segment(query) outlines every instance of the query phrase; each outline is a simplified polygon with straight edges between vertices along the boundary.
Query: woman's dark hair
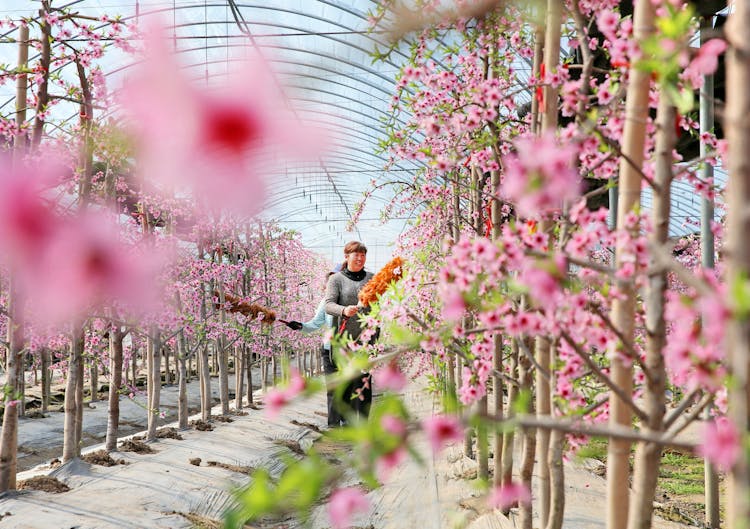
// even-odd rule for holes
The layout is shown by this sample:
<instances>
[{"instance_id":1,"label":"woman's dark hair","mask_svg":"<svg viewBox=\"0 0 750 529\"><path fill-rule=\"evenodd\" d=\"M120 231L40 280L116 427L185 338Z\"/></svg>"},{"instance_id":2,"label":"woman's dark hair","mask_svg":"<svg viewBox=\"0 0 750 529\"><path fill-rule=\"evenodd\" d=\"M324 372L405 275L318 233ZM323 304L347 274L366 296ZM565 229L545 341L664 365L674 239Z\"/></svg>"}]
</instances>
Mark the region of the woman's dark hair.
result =
<instances>
[{"instance_id":1,"label":"woman's dark hair","mask_svg":"<svg viewBox=\"0 0 750 529\"><path fill-rule=\"evenodd\" d=\"M358 241L350 241L345 245L344 250L344 255L348 255L352 253L362 253L367 254L367 247L362 243Z\"/></svg>"}]
</instances>

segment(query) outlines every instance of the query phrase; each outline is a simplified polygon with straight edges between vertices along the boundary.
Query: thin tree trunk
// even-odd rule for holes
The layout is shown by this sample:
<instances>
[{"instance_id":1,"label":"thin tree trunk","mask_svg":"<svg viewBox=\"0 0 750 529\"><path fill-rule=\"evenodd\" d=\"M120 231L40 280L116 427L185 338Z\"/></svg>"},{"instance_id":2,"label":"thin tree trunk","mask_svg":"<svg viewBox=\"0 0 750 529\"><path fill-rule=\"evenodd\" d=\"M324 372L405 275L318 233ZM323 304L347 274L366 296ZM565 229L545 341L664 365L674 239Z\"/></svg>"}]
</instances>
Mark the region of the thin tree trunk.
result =
<instances>
[{"instance_id":1,"label":"thin tree trunk","mask_svg":"<svg viewBox=\"0 0 750 529\"><path fill-rule=\"evenodd\" d=\"M645 368L648 374L643 400L648 419L643 426L646 432L659 433L664 430L666 374L662 352L666 341L666 327L664 317L665 292L667 288L667 271L654 265L649 276L646 303L646 345ZM673 150L676 144L676 132L674 126L677 115L668 95L662 90L657 115L656 164L654 180L657 187L653 193L652 216L652 233L648 236L653 247L665 247L668 241L671 204L671 193ZM651 527L654 501L663 446L653 443L640 442L637 448L634 467L632 500L629 511L629 529L647 529Z\"/></svg>"},{"instance_id":2,"label":"thin tree trunk","mask_svg":"<svg viewBox=\"0 0 750 529\"><path fill-rule=\"evenodd\" d=\"M235 364L235 407L237 411L242 410L243 406L243 391L245 360L245 356L240 346L235 346L234 350Z\"/></svg>"},{"instance_id":3,"label":"thin tree trunk","mask_svg":"<svg viewBox=\"0 0 750 529\"><path fill-rule=\"evenodd\" d=\"M252 374L253 362L251 353L244 346L244 354L247 358L246 365L247 389L247 397L248 405L250 406L254 405L253 392L253 378Z\"/></svg>"},{"instance_id":4,"label":"thin tree trunk","mask_svg":"<svg viewBox=\"0 0 750 529\"><path fill-rule=\"evenodd\" d=\"M727 226L728 284L733 286L739 283L745 289L750 273L750 246L747 242L747 235L750 231L750 215L746 212L750 201L750 96L750 36L747 30L750 25L750 5L746 2L734 2L734 11L729 17L726 27L726 35L730 44L727 54L727 101L724 124L729 146L728 161L729 172L727 208L728 214ZM732 374L732 382L729 386L729 416L744 437L750 429L750 318L746 316L736 316L730 320L727 336L728 359ZM729 529L745 528L750 517L750 469L746 450L731 470L729 477L727 516Z\"/></svg>"},{"instance_id":5,"label":"thin tree trunk","mask_svg":"<svg viewBox=\"0 0 750 529\"><path fill-rule=\"evenodd\" d=\"M150 330L151 332L146 341L146 349L145 353L146 357L145 361L146 365L146 382L147 404L146 408L147 414L147 425L151 426L152 420L151 416L152 414L154 400L153 395L153 381L154 377L153 375L154 355L155 357L154 348L154 342L152 337L154 329L153 326Z\"/></svg>"},{"instance_id":6,"label":"thin tree trunk","mask_svg":"<svg viewBox=\"0 0 750 529\"><path fill-rule=\"evenodd\" d=\"M123 343L124 335L118 323L117 325L111 325L109 336L110 356L110 384L108 398L108 417L105 448L108 451L114 451L117 447L117 443L119 427L120 407L120 392L122 384L123 360Z\"/></svg>"},{"instance_id":7,"label":"thin tree trunk","mask_svg":"<svg viewBox=\"0 0 750 529\"><path fill-rule=\"evenodd\" d=\"M138 351L138 347L134 346L133 348L133 352L131 360L132 383L134 387L137 383L137 367Z\"/></svg>"},{"instance_id":8,"label":"thin tree trunk","mask_svg":"<svg viewBox=\"0 0 750 529\"><path fill-rule=\"evenodd\" d=\"M495 480L495 484L509 484L512 480L514 457L514 442L515 434L514 429L510 429L503 435L502 462L502 467L498 470L496 465L496 472L501 476L500 481ZM517 338L514 338L511 346L510 369L510 377L516 380L520 380L518 373L518 367L519 355ZM505 416L511 421L514 414L513 407L518 397L518 387L514 384L508 384L507 410Z\"/></svg>"},{"instance_id":9,"label":"thin tree trunk","mask_svg":"<svg viewBox=\"0 0 750 529\"><path fill-rule=\"evenodd\" d=\"M225 340L223 336L218 336L215 343L216 351L216 356L218 360L219 382L220 391L221 411L222 415L229 415L229 393L228 370L228 353L225 344ZM222 329L226 323L226 312L223 307L225 301L223 284L219 284L218 290L219 292L219 301L222 307L219 312L220 322Z\"/></svg>"},{"instance_id":10,"label":"thin tree trunk","mask_svg":"<svg viewBox=\"0 0 750 529\"><path fill-rule=\"evenodd\" d=\"M201 416L204 421L210 420L211 416L212 401L210 377L210 371L208 355L208 346L206 343L200 348L198 362L200 380L201 396ZM207 320L206 307L206 296L205 289L202 289L201 306L201 320L205 325Z\"/></svg>"},{"instance_id":11,"label":"thin tree trunk","mask_svg":"<svg viewBox=\"0 0 750 529\"><path fill-rule=\"evenodd\" d=\"M548 462L550 473L550 509L548 521L546 529L562 529L565 504L565 486L563 460L563 449L565 440L564 433L558 430L553 430L550 439L550 445L548 455Z\"/></svg>"},{"instance_id":12,"label":"thin tree trunk","mask_svg":"<svg viewBox=\"0 0 750 529\"><path fill-rule=\"evenodd\" d=\"M543 429L537 429L537 449L539 456L539 514L541 527L547 527L550 521L551 493L549 452L550 448L550 431ZM546 73L551 74L558 69L560 62L560 51L562 4L559 0L548 0L544 44L543 60ZM542 108L540 108L542 133L553 133L557 127L558 119L558 89L550 84L544 84ZM536 382L537 416L551 416L551 392L550 381L537 371ZM535 345L537 362L548 372L550 372L552 354L550 341L547 337L539 336ZM540 224L540 230L551 235L552 225L550 221L544 219ZM554 512L561 515L562 509L556 505ZM554 526L558 521L552 521Z\"/></svg>"},{"instance_id":13,"label":"thin tree trunk","mask_svg":"<svg viewBox=\"0 0 750 529\"><path fill-rule=\"evenodd\" d=\"M43 77L38 89L37 96L37 102L31 140L31 146L32 150L36 150L40 144L44 128L44 112L49 102L48 86L51 58L51 27L45 20L45 13L50 10L49 0L43 0L42 4L43 8L39 12L40 29L41 31L40 42L42 47L39 62L39 70L44 72Z\"/></svg>"},{"instance_id":14,"label":"thin tree trunk","mask_svg":"<svg viewBox=\"0 0 750 529\"><path fill-rule=\"evenodd\" d=\"M473 434L474 430L471 428L467 428L465 432L464 441L464 456L472 459L475 457L473 447ZM465 365L465 360L461 359L459 362L459 366Z\"/></svg>"},{"instance_id":15,"label":"thin tree trunk","mask_svg":"<svg viewBox=\"0 0 750 529\"><path fill-rule=\"evenodd\" d=\"M91 358L91 364L89 368L90 384L91 402L96 402L99 400L98 391L99 387L98 376L98 363L96 358Z\"/></svg>"},{"instance_id":16,"label":"thin tree trunk","mask_svg":"<svg viewBox=\"0 0 750 529\"><path fill-rule=\"evenodd\" d=\"M522 430L523 434L523 451L520 469L520 476L522 484L529 490L532 490L532 480L536 449L536 433L533 428L527 428ZM523 391L531 392L533 388L533 376L531 362L525 355L519 356L519 372L520 390ZM521 529L532 529L532 524L533 510L531 502L520 505L520 525ZM533 403L531 399L531 407L528 411L529 414L534 414ZM527 342L527 346L530 347L531 341L523 337Z\"/></svg>"},{"instance_id":17,"label":"thin tree trunk","mask_svg":"<svg viewBox=\"0 0 750 529\"><path fill-rule=\"evenodd\" d=\"M181 329L178 334L177 339L177 350L176 355L178 374L178 427L185 430L188 426L189 408L187 390L187 385L189 378L188 348L183 330ZM182 314L182 306L179 291L175 292L175 298L178 314Z\"/></svg>"},{"instance_id":18,"label":"thin tree trunk","mask_svg":"<svg viewBox=\"0 0 750 529\"><path fill-rule=\"evenodd\" d=\"M83 332L81 322L76 322L73 327L68 367L68 376L66 384L64 407L65 414L64 419L63 450L62 461L66 462L75 458L78 454L77 447L76 418L78 410L76 396L80 371L78 367L82 361L82 336Z\"/></svg>"},{"instance_id":19,"label":"thin tree trunk","mask_svg":"<svg viewBox=\"0 0 750 529\"><path fill-rule=\"evenodd\" d=\"M49 410L51 387L51 378L52 374L50 369L51 361L51 351L45 346L41 351L41 380L42 402L42 407L41 409L42 413L47 413Z\"/></svg>"},{"instance_id":20,"label":"thin tree trunk","mask_svg":"<svg viewBox=\"0 0 750 529\"><path fill-rule=\"evenodd\" d=\"M477 451L478 473L478 478L486 481L489 476L489 470L488 459L489 455L488 436L485 420L488 412L488 399L486 395L477 401L477 413L481 420L476 428L477 436Z\"/></svg>"},{"instance_id":21,"label":"thin tree trunk","mask_svg":"<svg viewBox=\"0 0 750 529\"><path fill-rule=\"evenodd\" d=\"M271 370L272 374L271 381L272 386L276 386L278 382L277 369L278 371L277 364L278 366L277 356L274 354L271 358Z\"/></svg>"},{"instance_id":22,"label":"thin tree trunk","mask_svg":"<svg viewBox=\"0 0 750 529\"><path fill-rule=\"evenodd\" d=\"M85 348L85 333L82 332L79 339L80 343L78 346L79 351L79 360L76 367L77 367L78 374L76 379L75 396L76 413L75 418L75 445L76 457L80 457L83 428L84 392L85 373L83 355Z\"/></svg>"},{"instance_id":23,"label":"thin tree trunk","mask_svg":"<svg viewBox=\"0 0 750 529\"><path fill-rule=\"evenodd\" d=\"M148 338L150 344L149 348L152 353L150 360L149 369L150 374L148 381L151 387L149 393L151 397L149 408L146 438L149 442L156 439L156 433L160 412L161 369L161 352L162 346L160 329L152 328Z\"/></svg>"},{"instance_id":24,"label":"thin tree trunk","mask_svg":"<svg viewBox=\"0 0 750 529\"><path fill-rule=\"evenodd\" d=\"M188 378L188 372L186 354L186 347L184 335L181 331L178 337L177 365L178 375L178 425L179 429L186 429L188 426L189 410L187 386Z\"/></svg>"},{"instance_id":25,"label":"thin tree trunk","mask_svg":"<svg viewBox=\"0 0 750 529\"><path fill-rule=\"evenodd\" d=\"M646 128L649 109L649 90L651 73L633 67L630 72L630 77L626 99L626 113L622 144L622 157L619 170L617 229L624 229L627 217L640 203L641 182L640 171L643 165ZM629 494L629 460L631 443L625 440L609 439L607 465L607 529L624 529L628 526ZM612 320L615 327L628 342L632 342L634 335L635 293L631 285L621 285L622 298L618 297L613 301ZM639 43L654 33L654 10L652 2L636 2L634 14L634 37ZM613 382L628 396L632 395L633 385L632 365L616 356L612 359L611 374ZM609 421L611 425L631 428L632 413L627 404L615 395L611 393ZM615 254L615 268L619 269L623 264L632 258L632 253L620 243L624 239L618 238Z\"/></svg>"},{"instance_id":26,"label":"thin tree trunk","mask_svg":"<svg viewBox=\"0 0 750 529\"><path fill-rule=\"evenodd\" d=\"M25 338L24 334L23 307L15 285L15 281L11 277L8 307L8 312L10 316L8 320L9 348L9 353L7 357L7 369L2 430L0 434L0 492L16 489L18 430L18 410L17 406L18 390L17 384L18 376L18 371L22 366L23 349Z\"/></svg>"},{"instance_id":27,"label":"thin tree trunk","mask_svg":"<svg viewBox=\"0 0 750 529\"><path fill-rule=\"evenodd\" d=\"M168 385L172 383L172 377L170 367L170 348L165 345L162 349L164 362L165 372L164 384Z\"/></svg>"},{"instance_id":28,"label":"thin tree trunk","mask_svg":"<svg viewBox=\"0 0 750 529\"><path fill-rule=\"evenodd\" d=\"M263 356L260 361L261 386L261 390L264 396L267 392L267 380L268 362L267 357Z\"/></svg>"},{"instance_id":29,"label":"thin tree trunk","mask_svg":"<svg viewBox=\"0 0 750 529\"><path fill-rule=\"evenodd\" d=\"M550 470L547 456L550 445L550 430L539 428L536 433L536 448L538 455L539 468L538 472L539 494L539 506L540 526L545 528L549 518L550 506ZM543 419L551 415L550 389L550 382L541 371L536 370L536 415ZM535 357L537 363L549 372L550 360L550 340L545 336L538 336L535 341ZM548 223L542 222L542 226Z\"/></svg>"},{"instance_id":30,"label":"thin tree trunk","mask_svg":"<svg viewBox=\"0 0 750 529\"><path fill-rule=\"evenodd\" d=\"M198 361L199 367L201 394L201 415L203 420L206 421L210 420L212 411L212 398L211 391L210 368L207 343L204 346L200 348Z\"/></svg>"}]
</instances>

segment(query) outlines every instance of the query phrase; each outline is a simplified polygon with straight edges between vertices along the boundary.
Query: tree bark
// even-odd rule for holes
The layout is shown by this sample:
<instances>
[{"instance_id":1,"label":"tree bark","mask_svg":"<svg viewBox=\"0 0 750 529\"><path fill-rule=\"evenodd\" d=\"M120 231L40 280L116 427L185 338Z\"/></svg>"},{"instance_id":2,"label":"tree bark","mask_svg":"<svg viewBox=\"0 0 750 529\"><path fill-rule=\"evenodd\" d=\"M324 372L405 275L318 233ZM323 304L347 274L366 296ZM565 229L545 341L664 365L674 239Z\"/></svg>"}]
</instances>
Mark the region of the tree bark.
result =
<instances>
[{"instance_id":1,"label":"tree bark","mask_svg":"<svg viewBox=\"0 0 750 529\"><path fill-rule=\"evenodd\" d=\"M49 409L52 373L50 369L51 361L51 351L45 346L41 351L41 380L42 402L42 407L41 409L42 413L47 413Z\"/></svg>"},{"instance_id":2,"label":"tree bark","mask_svg":"<svg viewBox=\"0 0 750 529\"><path fill-rule=\"evenodd\" d=\"M514 445L515 431L510 429L503 435L502 461L502 465L499 473L501 477L499 483L496 478L495 484L509 484L512 480L514 457ZM520 381L520 376L518 372L519 353L518 348L518 338L513 338L511 346L510 369L509 377ZM511 420L514 415L513 408L518 397L518 386L509 383L508 387L507 410L504 416ZM495 471L498 472L497 465Z\"/></svg>"},{"instance_id":3,"label":"tree bark","mask_svg":"<svg viewBox=\"0 0 750 529\"><path fill-rule=\"evenodd\" d=\"M96 358L92 358L91 363L89 367L90 397L90 402L96 402L99 400L98 393L99 384L98 379L98 362Z\"/></svg>"},{"instance_id":4,"label":"tree bark","mask_svg":"<svg viewBox=\"0 0 750 529\"><path fill-rule=\"evenodd\" d=\"M666 374L662 352L666 341L666 327L664 317L665 294L667 287L667 272L663 267L651 266L646 302L646 348L645 367L649 375L646 379L646 390L643 396L644 405L648 418L644 427L646 432L661 433L664 429ZM657 115L656 159L655 184L658 188L653 190L652 219L652 232L649 236L650 242L654 247L663 247L668 243L671 206L671 192L673 153L677 140L674 124L677 117L676 111L668 95L662 90ZM629 513L629 529L647 529L651 527L654 500L662 451L661 445L650 443L639 443L635 457L632 500Z\"/></svg>"},{"instance_id":5,"label":"tree bark","mask_svg":"<svg viewBox=\"0 0 750 529\"><path fill-rule=\"evenodd\" d=\"M738 282L745 288L750 277L750 247L747 243L747 235L750 231L750 216L747 211L750 200L750 92L750 36L746 30L750 25L750 5L746 2L734 2L734 11L729 17L726 27L726 34L729 44L726 61L727 82L727 101L724 124L729 146L728 160L729 176L727 192L727 253L728 257L727 274L731 292ZM729 386L729 417L745 438L750 430L750 320L747 315L736 315L730 321L727 336L728 359L732 374L732 382ZM733 529L745 528L750 517L750 467L745 450L729 474L727 513L728 528Z\"/></svg>"},{"instance_id":6,"label":"tree bark","mask_svg":"<svg viewBox=\"0 0 750 529\"><path fill-rule=\"evenodd\" d=\"M208 345L205 343L199 350L198 366L199 370L201 394L201 412L202 420L207 421L211 419L212 398L211 393L210 368L208 354ZM205 326L207 322L206 305L206 296L205 289L202 289L201 306L201 320Z\"/></svg>"},{"instance_id":7,"label":"tree bark","mask_svg":"<svg viewBox=\"0 0 750 529\"><path fill-rule=\"evenodd\" d=\"M108 417L105 448L108 452L116 450L118 437L120 410L120 400L122 383L123 363L123 344L124 334L118 324L113 324L110 328L109 338L110 354L110 382L108 398Z\"/></svg>"},{"instance_id":8,"label":"tree bark","mask_svg":"<svg viewBox=\"0 0 750 529\"><path fill-rule=\"evenodd\" d=\"M239 346L234 346L235 368L235 408L237 411L242 410L243 406L244 381L245 355L241 347Z\"/></svg>"},{"instance_id":9,"label":"tree bark","mask_svg":"<svg viewBox=\"0 0 750 529\"><path fill-rule=\"evenodd\" d=\"M9 291L8 310L9 316L8 321L9 349L7 359L7 368L4 401L4 408L2 430L0 434L0 492L16 489L18 422L18 371L23 367L23 349L25 338L24 333L23 306L14 281L11 277Z\"/></svg>"},{"instance_id":10,"label":"tree bark","mask_svg":"<svg viewBox=\"0 0 750 529\"><path fill-rule=\"evenodd\" d=\"M43 77L38 90L34 122L31 139L31 149L36 150L40 145L44 129L44 123L43 112L46 108L49 102L48 86L51 58L51 27L45 20L45 13L50 10L49 0L42 0L42 8L39 12L40 27L41 33L40 39L42 48L39 63L40 70L44 72Z\"/></svg>"},{"instance_id":11,"label":"tree bark","mask_svg":"<svg viewBox=\"0 0 750 529\"><path fill-rule=\"evenodd\" d=\"M65 414L64 421L63 453L62 458L64 463L77 457L79 452L78 449L77 416L79 411L77 393L78 387L83 385L78 380L81 375L82 360L83 344L83 334L82 323L74 322L71 338L71 344L68 368L68 376L66 384L64 407Z\"/></svg>"},{"instance_id":12,"label":"tree bark","mask_svg":"<svg viewBox=\"0 0 750 529\"><path fill-rule=\"evenodd\" d=\"M546 72L550 74L559 68L560 58L560 49L562 4L557 0L548 0L544 41L543 60ZM539 456L539 518L541 527L546 527L549 520L551 496L550 471L548 454L550 447L550 432L538 428L536 445ZM542 134L555 132L558 121L558 89L546 83L543 88L543 99L540 110ZM551 389L549 381L540 372L536 372L536 394L537 404L536 411L539 416L551 416ZM550 373L551 355L551 343L547 337L539 336L535 342L536 360L546 371ZM539 230L551 235L552 226L550 221L544 220L540 223Z\"/></svg>"},{"instance_id":13,"label":"tree bark","mask_svg":"<svg viewBox=\"0 0 750 529\"><path fill-rule=\"evenodd\" d=\"M161 331L153 326L148 338L149 346L149 372L148 379L150 399L148 409L148 418L146 438L149 442L156 439L156 432L158 424L160 412L161 364L161 351L162 347L161 336Z\"/></svg>"},{"instance_id":14,"label":"tree bark","mask_svg":"<svg viewBox=\"0 0 750 529\"><path fill-rule=\"evenodd\" d=\"M176 355L178 374L178 427L181 429L187 429L189 413L188 405L187 384L189 380L188 348L183 330L181 328L177 337L177 350ZM181 297L178 290L175 293L175 301L178 314L182 314L182 308Z\"/></svg>"},{"instance_id":15,"label":"tree bark","mask_svg":"<svg viewBox=\"0 0 750 529\"><path fill-rule=\"evenodd\" d=\"M229 415L229 394L228 371L228 355L225 344L225 340L223 336L217 336L215 346L218 363L221 411L222 415ZM219 284L218 288L219 294L219 301L222 307L219 312L220 322L222 329L226 323L226 312L223 307L225 301L223 284Z\"/></svg>"},{"instance_id":16,"label":"tree bark","mask_svg":"<svg viewBox=\"0 0 750 529\"><path fill-rule=\"evenodd\" d=\"M626 113L619 173L617 229L622 230L626 224L626 218L640 203L641 182L640 171L643 165L646 129L649 107L650 72L632 68L626 98ZM624 529L628 525L630 441L610 439L608 447L607 470L607 529ZM613 300L612 321L615 327L629 343L625 346L631 346L634 335L635 293L631 285L624 285L620 287L624 297ZM654 9L651 2L639 2L635 4L634 21L634 37L639 43L654 33ZM611 376L614 383L628 396L632 394L633 386L632 365L616 356L612 359ZM610 397L610 424L620 426L631 427L632 414L628 405L613 393ZM616 256L615 269L619 268L634 256L619 241L615 251Z\"/></svg>"},{"instance_id":17,"label":"tree bark","mask_svg":"<svg viewBox=\"0 0 750 529\"><path fill-rule=\"evenodd\" d=\"M532 479L536 449L536 431L532 428L523 428L523 451L520 469L520 476L522 484L529 490L532 490ZM525 355L519 356L519 378L521 391L526 391L531 393L533 389L533 376L531 362ZM532 521L533 514L531 502L520 505L520 525L521 529L532 529ZM530 398L530 409L526 412L533 415L534 411L533 400ZM527 346L530 346L530 340L527 340Z\"/></svg>"}]
</instances>

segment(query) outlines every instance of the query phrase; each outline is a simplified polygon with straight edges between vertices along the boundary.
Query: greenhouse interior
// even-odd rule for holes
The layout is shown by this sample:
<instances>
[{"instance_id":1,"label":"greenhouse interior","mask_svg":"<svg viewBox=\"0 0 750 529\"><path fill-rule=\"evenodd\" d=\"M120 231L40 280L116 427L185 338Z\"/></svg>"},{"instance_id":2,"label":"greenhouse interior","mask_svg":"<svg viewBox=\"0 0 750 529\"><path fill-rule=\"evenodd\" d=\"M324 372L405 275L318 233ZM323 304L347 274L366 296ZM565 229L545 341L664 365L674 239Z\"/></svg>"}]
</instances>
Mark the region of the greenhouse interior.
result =
<instances>
[{"instance_id":1,"label":"greenhouse interior","mask_svg":"<svg viewBox=\"0 0 750 529\"><path fill-rule=\"evenodd\" d=\"M750 524L750 238L750 94L750 2L722 0L3 0L0 9L0 371L3 387L0 439L0 527L6 528L557 529L746 529Z\"/></svg>"}]
</instances>

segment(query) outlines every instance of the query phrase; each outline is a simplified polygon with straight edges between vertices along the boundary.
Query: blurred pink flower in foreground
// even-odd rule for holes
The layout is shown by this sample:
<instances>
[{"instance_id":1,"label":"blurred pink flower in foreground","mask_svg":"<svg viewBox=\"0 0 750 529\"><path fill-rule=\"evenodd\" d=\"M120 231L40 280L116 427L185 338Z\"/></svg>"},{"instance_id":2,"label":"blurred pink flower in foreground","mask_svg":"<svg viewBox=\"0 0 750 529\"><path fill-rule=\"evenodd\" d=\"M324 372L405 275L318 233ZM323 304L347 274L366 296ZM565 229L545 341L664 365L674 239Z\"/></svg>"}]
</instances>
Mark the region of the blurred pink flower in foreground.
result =
<instances>
[{"instance_id":1,"label":"blurred pink flower in foreground","mask_svg":"<svg viewBox=\"0 0 750 529\"><path fill-rule=\"evenodd\" d=\"M0 253L5 262L14 267L36 260L41 249L49 240L56 228L58 220L51 207L43 198L43 193L53 182L53 165L29 164L13 166L13 161L8 157L0 157Z\"/></svg>"},{"instance_id":2,"label":"blurred pink flower in foreground","mask_svg":"<svg viewBox=\"0 0 750 529\"><path fill-rule=\"evenodd\" d=\"M437 415L424 419L422 422L423 429L435 453L439 452L447 443L461 441L463 438L464 432L461 424L457 418L444 415Z\"/></svg>"},{"instance_id":3,"label":"blurred pink flower in foreground","mask_svg":"<svg viewBox=\"0 0 750 529\"><path fill-rule=\"evenodd\" d=\"M712 422L706 423L703 434L703 443L699 445L697 450L698 454L704 457L722 471L729 471L740 457L742 450L740 433L734 423L725 417L721 417Z\"/></svg>"},{"instance_id":4,"label":"blurred pink flower in foreground","mask_svg":"<svg viewBox=\"0 0 750 529\"><path fill-rule=\"evenodd\" d=\"M581 179L575 167L575 159L578 152L577 146L571 143L561 144L550 132L541 137L521 137L515 140L516 151L504 157L505 174L499 190L501 195L514 203L520 216L525 217L533 217L559 210L565 201L572 202L580 196Z\"/></svg>"},{"instance_id":5,"label":"blurred pink flower in foreground","mask_svg":"<svg viewBox=\"0 0 750 529\"><path fill-rule=\"evenodd\" d=\"M490 492L487 499L488 505L492 508L497 508L503 510L507 509L517 504L529 504L531 501L531 494L527 486L521 483L516 482L513 482L494 487Z\"/></svg>"},{"instance_id":6,"label":"blurred pink flower in foreground","mask_svg":"<svg viewBox=\"0 0 750 529\"><path fill-rule=\"evenodd\" d=\"M376 473L378 480L382 483L387 482L393 470L407 458L407 450L402 446L400 446L392 451L379 457L376 462Z\"/></svg>"},{"instance_id":7,"label":"blurred pink flower in foreground","mask_svg":"<svg viewBox=\"0 0 750 529\"><path fill-rule=\"evenodd\" d=\"M288 384L285 388L279 389L271 389L265 397L264 401L266 405L266 414L271 420L275 419L283 408L287 405L306 388L306 382L304 378L296 369L292 369L290 373L290 379Z\"/></svg>"},{"instance_id":8,"label":"blurred pink flower in foreground","mask_svg":"<svg viewBox=\"0 0 750 529\"><path fill-rule=\"evenodd\" d=\"M59 182L63 166L50 157L47 161L26 165L17 164L14 168L9 158L0 158L0 254L10 269L20 293L28 303L33 317L42 324L59 324L87 316L105 304L115 304L132 311L152 308L160 298L155 279L166 262L166 254L149 245L147 254L140 252L138 246L121 240L121 228L113 217L101 212L90 211L85 215L62 215L55 211L56 203L43 196Z\"/></svg>"},{"instance_id":9,"label":"blurred pink flower in foreground","mask_svg":"<svg viewBox=\"0 0 750 529\"><path fill-rule=\"evenodd\" d=\"M350 527L352 517L357 513L366 512L369 508L369 502L365 495L360 489L354 488L346 488L335 491L332 495L328 507L328 512L332 527L335 529L344 529Z\"/></svg>"},{"instance_id":10,"label":"blurred pink flower in foreground","mask_svg":"<svg viewBox=\"0 0 750 529\"><path fill-rule=\"evenodd\" d=\"M388 390L399 391L405 387L407 383L406 377L396 364L395 362L390 362L373 371L372 373L376 386Z\"/></svg>"},{"instance_id":11,"label":"blurred pink flower in foreground","mask_svg":"<svg viewBox=\"0 0 750 529\"><path fill-rule=\"evenodd\" d=\"M727 43L721 39L715 38L707 41L701 46L689 67L702 75L711 75L718 69L718 56L725 52L727 48Z\"/></svg>"},{"instance_id":12,"label":"blurred pink flower in foreground","mask_svg":"<svg viewBox=\"0 0 750 529\"><path fill-rule=\"evenodd\" d=\"M145 32L145 58L123 88L122 101L129 114L138 149L139 171L142 178L153 181L166 192L190 192L198 204L209 212L226 211L249 215L256 213L263 204L265 183L262 176L273 172L273 163L281 149L309 155L313 148L309 146L316 136L306 134L281 97L281 91L267 63L259 57L239 61L221 82L210 88L193 81L181 70L176 56L171 50L172 41L161 28L151 28Z\"/></svg>"},{"instance_id":13,"label":"blurred pink flower in foreground","mask_svg":"<svg viewBox=\"0 0 750 529\"><path fill-rule=\"evenodd\" d=\"M39 250L38 259L18 271L25 293L35 313L41 320L54 324L84 316L106 304L117 303L129 312L144 313L155 307L161 297L156 279L160 270L166 262L166 254L151 246L145 251L122 240L117 224L112 218L100 213L89 212L85 215L60 219L53 235Z\"/></svg>"}]
</instances>

